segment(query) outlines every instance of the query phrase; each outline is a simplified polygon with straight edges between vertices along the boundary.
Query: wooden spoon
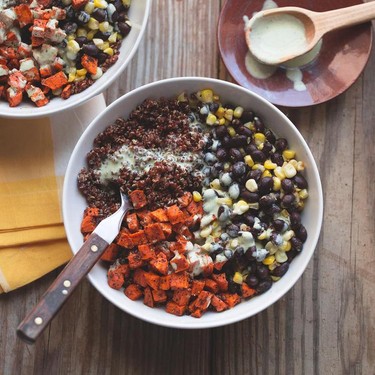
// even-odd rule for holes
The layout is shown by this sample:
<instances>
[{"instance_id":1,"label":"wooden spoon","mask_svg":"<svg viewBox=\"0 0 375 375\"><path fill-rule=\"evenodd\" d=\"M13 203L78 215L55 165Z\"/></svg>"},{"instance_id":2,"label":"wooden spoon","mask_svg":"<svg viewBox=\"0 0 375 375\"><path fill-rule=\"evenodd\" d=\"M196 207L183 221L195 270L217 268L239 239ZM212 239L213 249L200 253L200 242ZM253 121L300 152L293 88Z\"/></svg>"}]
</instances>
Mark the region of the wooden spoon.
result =
<instances>
[{"instance_id":1,"label":"wooden spoon","mask_svg":"<svg viewBox=\"0 0 375 375\"><path fill-rule=\"evenodd\" d=\"M246 41L251 53L261 62L271 65L279 65L287 61L304 54L310 51L327 32L338 29L366 22L375 18L375 1L371 2L325 12L316 12L297 7L284 7L266 10L258 13L250 20L245 30ZM252 34L260 19L265 19L266 17L275 16L281 17L286 15L294 17L300 20L305 31L305 37L306 41L298 51L291 53L285 53L281 50L279 54L269 53L260 53L254 48Z\"/></svg>"}]
</instances>

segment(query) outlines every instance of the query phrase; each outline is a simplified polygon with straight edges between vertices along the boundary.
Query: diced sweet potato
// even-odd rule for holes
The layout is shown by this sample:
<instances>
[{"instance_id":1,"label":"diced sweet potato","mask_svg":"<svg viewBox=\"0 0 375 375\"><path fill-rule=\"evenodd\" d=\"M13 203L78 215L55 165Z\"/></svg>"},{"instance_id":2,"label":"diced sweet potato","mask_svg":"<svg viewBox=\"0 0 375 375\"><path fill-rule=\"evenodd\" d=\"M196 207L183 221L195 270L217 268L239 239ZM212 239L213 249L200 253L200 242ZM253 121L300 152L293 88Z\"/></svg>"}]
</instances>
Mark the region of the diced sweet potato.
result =
<instances>
[{"instance_id":1,"label":"diced sweet potato","mask_svg":"<svg viewBox=\"0 0 375 375\"><path fill-rule=\"evenodd\" d=\"M241 289L242 297L244 298L248 298L256 294L256 290L252 288L245 283L242 283L241 285Z\"/></svg>"},{"instance_id":2,"label":"diced sweet potato","mask_svg":"<svg viewBox=\"0 0 375 375\"><path fill-rule=\"evenodd\" d=\"M84 216L89 215L89 216L98 217L100 216L100 212L99 208L95 207L89 207L87 208L86 208L84 212Z\"/></svg>"},{"instance_id":3,"label":"diced sweet potato","mask_svg":"<svg viewBox=\"0 0 375 375\"><path fill-rule=\"evenodd\" d=\"M218 293L219 289L217 282L211 279L206 279L205 282L205 289L215 294Z\"/></svg>"},{"instance_id":4,"label":"diced sweet potato","mask_svg":"<svg viewBox=\"0 0 375 375\"><path fill-rule=\"evenodd\" d=\"M190 265L185 256L181 254L177 254L175 257L170 260L170 263L176 274L177 273L182 272L188 270Z\"/></svg>"},{"instance_id":5,"label":"diced sweet potato","mask_svg":"<svg viewBox=\"0 0 375 375\"><path fill-rule=\"evenodd\" d=\"M157 303L163 303L167 301L167 295L165 291L163 290L152 290L152 294L154 302Z\"/></svg>"},{"instance_id":6,"label":"diced sweet potato","mask_svg":"<svg viewBox=\"0 0 375 375\"><path fill-rule=\"evenodd\" d=\"M129 231L132 233L136 232L140 230L140 227L137 215L135 214L137 213L128 213L125 220L126 221Z\"/></svg>"},{"instance_id":7,"label":"diced sweet potato","mask_svg":"<svg viewBox=\"0 0 375 375\"><path fill-rule=\"evenodd\" d=\"M187 307L178 305L176 302L172 301L168 301L166 305L166 312L167 312L174 315L181 316L185 313L186 308Z\"/></svg>"},{"instance_id":8,"label":"diced sweet potato","mask_svg":"<svg viewBox=\"0 0 375 375\"><path fill-rule=\"evenodd\" d=\"M161 290L165 290L165 291L170 289L170 275L160 276L160 282L159 286Z\"/></svg>"},{"instance_id":9,"label":"diced sweet potato","mask_svg":"<svg viewBox=\"0 0 375 375\"><path fill-rule=\"evenodd\" d=\"M109 269L107 273L108 281L108 285L112 288L118 290L121 288L124 283L124 276L122 273Z\"/></svg>"},{"instance_id":10,"label":"diced sweet potato","mask_svg":"<svg viewBox=\"0 0 375 375\"><path fill-rule=\"evenodd\" d=\"M164 208L157 208L159 209L150 212L150 214L155 221L160 222L168 222L168 217Z\"/></svg>"},{"instance_id":11,"label":"diced sweet potato","mask_svg":"<svg viewBox=\"0 0 375 375\"><path fill-rule=\"evenodd\" d=\"M202 201L200 202L195 202L193 199L189 204L186 209L190 214L191 215L202 215L203 213L203 206Z\"/></svg>"},{"instance_id":12,"label":"diced sweet potato","mask_svg":"<svg viewBox=\"0 0 375 375\"><path fill-rule=\"evenodd\" d=\"M178 203L180 207L187 207L189 205L192 200L192 194L189 192L184 192L184 194L177 199Z\"/></svg>"},{"instance_id":13,"label":"diced sweet potato","mask_svg":"<svg viewBox=\"0 0 375 375\"><path fill-rule=\"evenodd\" d=\"M65 100L69 98L72 94L73 90L73 88L71 84L67 84L63 89L60 95L62 99L66 99Z\"/></svg>"},{"instance_id":14,"label":"diced sweet potato","mask_svg":"<svg viewBox=\"0 0 375 375\"><path fill-rule=\"evenodd\" d=\"M152 259L150 262L150 265L152 269L158 272L163 275L167 275L168 273L168 267L169 267L167 258L165 254L163 253L159 253L156 257L156 259Z\"/></svg>"},{"instance_id":15,"label":"diced sweet potato","mask_svg":"<svg viewBox=\"0 0 375 375\"><path fill-rule=\"evenodd\" d=\"M187 240L177 240L179 241L171 242L170 245L170 250L174 252L176 252L176 251L181 254L185 253L186 252L186 248Z\"/></svg>"},{"instance_id":16,"label":"diced sweet potato","mask_svg":"<svg viewBox=\"0 0 375 375\"><path fill-rule=\"evenodd\" d=\"M197 310L194 310L191 314L192 317L199 318L203 315L204 311L200 309L195 309Z\"/></svg>"},{"instance_id":17,"label":"diced sweet potato","mask_svg":"<svg viewBox=\"0 0 375 375\"><path fill-rule=\"evenodd\" d=\"M47 78L41 80L42 85L46 86L52 90L56 90L63 87L64 86L68 83L68 80L64 72L61 71Z\"/></svg>"},{"instance_id":18,"label":"diced sweet potato","mask_svg":"<svg viewBox=\"0 0 375 375\"><path fill-rule=\"evenodd\" d=\"M160 225L166 239L172 234L172 225L170 223L166 223L162 222L164 223L160 223Z\"/></svg>"},{"instance_id":19,"label":"diced sweet potato","mask_svg":"<svg viewBox=\"0 0 375 375\"><path fill-rule=\"evenodd\" d=\"M154 302L151 289L149 288L151 287L146 287L144 290L144 299L143 303L146 305L150 307L154 307Z\"/></svg>"},{"instance_id":20,"label":"diced sweet potato","mask_svg":"<svg viewBox=\"0 0 375 375\"><path fill-rule=\"evenodd\" d=\"M147 205L147 199L143 191L141 190L135 190L129 193L129 197L135 209L139 209Z\"/></svg>"},{"instance_id":21,"label":"diced sweet potato","mask_svg":"<svg viewBox=\"0 0 375 375\"><path fill-rule=\"evenodd\" d=\"M191 295L191 291L188 289L178 289L173 292L173 296L172 298L174 302L181 306L186 306L190 303L189 302Z\"/></svg>"},{"instance_id":22,"label":"diced sweet potato","mask_svg":"<svg viewBox=\"0 0 375 375\"><path fill-rule=\"evenodd\" d=\"M221 296L222 300L229 306L229 308L235 307L234 306L241 302L241 299L239 295L235 293L231 294L232 293L225 293L221 294Z\"/></svg>"},{"instance_id":23,"label":"diced sweet potato","mask_svg":"<svg viewBox=\"0 0 375 375\"><path fill-rule=\"evenodd\" d=\"M205 285L205 281L203 280L194 280L193 279L192 284L191 292L193 296L197 296L203 289Z\"/></svg>"},{"instance_id":24,"label":"diced sweet potato","mask_svg":"<svg viewBox=\"0 0 375 375\"><path fill-rule=\"evenodd\" d=\"M148 241L151 243L155 243L161 241L165 239L165 236L161 226L160 223L154 223L148 225L144 227L144 231Z\"/></svg>"},{"instance_id":25,"label":"diced sweet potato","mask_svg":"<svg viewBox=\"0 0 375 375\"><path fill-rule=\"evenodd\" d=\"M211 300L211 304L215 309L216 311L220 312L225 310L228 309L228 305L218 297L214 295Z\"/></svg>"},{"instance_id":26,"label":"diced sweet potato","mask_svg":"<svg viewBox=\"0 0 375 375\"><path fill-rule=\"evenodd\" d=\"M92 74L96 74L97 72L98 64L98 60L95 58L91 56L84 54L81 59L81 63L83 67L87 70L88 73Z\"/></svg>"},{"instance_id":27,"label":"diced sweet potato","mask_svg":"<svg viewBox=\"0 0 375 375\"><path fill-rule=\"evenodd\" d=\"M197 298L194 303L194 307L195 309L206 310L209 306L210 305L213 294L210 292L203 290L204 291L200 292Z\"/></svg>"},{"instance_id":28,"label":"diced sweet potato","mask_svg":"<svg viewBox=\"0 0 375 375\"><path fill-rule=\"evenodd\" d=\"M129 236L134 246L135 246L148 243L146 236L143 229L139 231L134 233L130 233Z\"/></svg>"},{"instance_id":29,"label":"diced sweet potato","mask_svg":"<svg viewBox=\"0 0 375 375\"><path fill-rule=\"evenodd\" d=\"M147 284L146 280L144 276L145 272L143 269L139 268L138 268L134 271L133 276L134 283L135 283L140 286L144 288L148 285Z\"/></svg>"},{"instance_id":30,"label":"diced sweet potato","mask_svg":"<svg viewBox=\"0 0 375 375\"><path fill-rule=\"evenodd\" d=\"M83 219L81 223L81 232L84 233L92 233L96 226L96 222L95 217L88 215L86 215Z\"/></svg>"},{"instance_id":31,"label":"diced sweet potato","mask_svg":"<svg viewBox=\"0 0 375 375\"><path fill-rule=\"evenodd\" d=\"M130 237L130 233L129 232L125 230L121 230L119 236L117 240L117 244L123 247L130 249L131 249L136 246L135 245Z\"/></svg>"},{"instance_id":32,"label":"diced sweet potato","mask_svg":"<svg viewBox=\"0 0 375 375\"><path fill-rule=\"evenodd\" d=\"M101 257L101 260L108 262L113 262L117 257L119 253L119 248L117 244L113 243L111 244L110 244L104 252Z\"/></svg>"},{"instance_id":33,"label":"diced sweet potato","mask_svg":"<svg viewBox=\"0 0 375 375\"><path fill-rule=\"evenodd\" d=\"M179 273L173 273L172 272L170 281L171 283L171 288L172 290L181 289L187 289L189 286L189 279L188 275L186 271Z\"/></svg>"},{"instance_id":34,"label":"diced sweet potato","mask_svg":"<svg viewBox=\"0 0 375 375\"><path fill-rule=\"evenodd\" d=\"M125 288L124 293L126 296L132 300L137 300L141 298L143 294L143 293L140 287L136 284L131 284Z\"/></svg>"},{"instance_id":35,"label":"diced sweet potato","mask_svg":"<svg viewBox=\"0 0 375 375\"><path fill-rule=\"evenodd\" d=\"M212 274L211 277L214 281L215 280L218 285L221 292L223 292L227 291L228 287L228 281L227 281L225 273L220 273L222 274Z\"/></svg>"},{"instance_id":36,"label":"diced sweet potato","mask_svg":"<svg viewBox=\"0 0 375 375\"><path fill-rule=\"evenodd\" d=\"M156 258L156 255L154 250L151 245L145 244L143 244L138 246L138 251L139 251L141 255L143 260L148 261Z\"/></svg>"},{"instance_id":37,"label":"diced sweet potato","mask_svg":"<svg viewBox=\"0 0 375 375\"><path fill-rule=\"evenodd\" d=\"M157 290L159 289L160 280L160 276L159 276L154 273L150 272L146 272L145 271L144 276L146 282L152 289Z\"/></svg>"},{"instance_id":38,"label":"diced sweet potato","mask_svg":"<svg viewBox=\"0 0 375 375\"><path fill-rule=\"evenodd\" d=\"M21 4L19 5L14 7L14 12L16 13L19 24L20 22L20 27L24 27L26 25L33 23L33 16L29 6L26 4Z\"/></svg>"},{"instance_id":39,"label":"diced sweet potato","mask_svg":"<svg viewBox=\"0 0 375 375\"><path fill-rule=\"evenodd\" d=\"M129 253L128 258L129 266L131 269L135 269L143 266L144 264L141 255L138 251L134 251Z\"/></svg>"},{"instance_id":40,"label":"diced sweet potato","mask_svg":"<svg viewBox=\"0 0 375 375\"><path fill-rule=\"evenodd\" d=\"M185 216L183 212L177 205L173 205L169 207L167 207L166 212L169 221L172 225L183 222L185 220Z\"/></svg>"}]
</instances>

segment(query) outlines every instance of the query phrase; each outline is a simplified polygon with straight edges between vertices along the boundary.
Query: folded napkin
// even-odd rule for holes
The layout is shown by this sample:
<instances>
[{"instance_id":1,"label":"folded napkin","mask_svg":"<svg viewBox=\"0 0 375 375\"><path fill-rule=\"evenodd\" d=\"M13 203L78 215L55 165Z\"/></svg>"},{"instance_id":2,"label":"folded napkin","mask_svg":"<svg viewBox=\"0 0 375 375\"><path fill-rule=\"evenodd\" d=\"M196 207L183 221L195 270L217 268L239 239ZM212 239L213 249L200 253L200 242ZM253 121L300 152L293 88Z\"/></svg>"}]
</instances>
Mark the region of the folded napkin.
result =
<instances>
[{"instance_id":1,"label":"folded napkin","mask_svg":"<svg viewBox=\"0 0 375 375\"><path fill-rule=\"evenodd\" d=\"M68 261L72 255L64 230L61 211L61 196L64 173L71 153L81 133L96 115L105 108L104 96L100 95L74 109L47 118L24 120L13 120L0 118L0 292L8 292L31 282L37 279Z\"/></svg>"}]
</instances>

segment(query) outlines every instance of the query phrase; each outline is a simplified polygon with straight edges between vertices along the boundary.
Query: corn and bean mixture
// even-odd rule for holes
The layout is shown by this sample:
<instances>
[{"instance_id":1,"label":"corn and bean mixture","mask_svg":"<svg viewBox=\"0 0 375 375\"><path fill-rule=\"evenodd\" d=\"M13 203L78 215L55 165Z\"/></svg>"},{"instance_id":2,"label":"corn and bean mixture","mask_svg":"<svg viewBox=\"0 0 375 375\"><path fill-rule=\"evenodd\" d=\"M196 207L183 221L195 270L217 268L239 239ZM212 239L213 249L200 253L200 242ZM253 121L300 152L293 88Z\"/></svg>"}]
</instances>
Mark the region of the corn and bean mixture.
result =
<instances>
[{"instance_id":1,"label":"corn and bean mixture","mask_svg":"<svg viewBox=\"0 0 375 375\"><path fill-rule=\"evenodd\" d=\"M124 219L119 235L103 256L102 260L108 263L108 283L112 288L123 289L126 296L132 300L142 299L148 307L165 306L166 311L179 316L187 314L198 318L207 311L225 311L246 299L253 298L265 292L286 273L293 258L301 252L308 234L301 220L301 214L308 196L308 184L303 175L304 166L286 139L277 137L252 110L221 101L212 90L206 89L189 95L184 93L173 99L147 100L131 113L128 119L119 119L96 138L93 149L88 155L88 167L82 170L78 179L78 186L90 205L84 213L81 230L85 237L89 235L100 221L118 207L118 188L128 193L135 209Z\"/></svg>"},{"instance_id":2,"label":"corn and bean mixture","mask_svg":"<svg viewBox=\"0 0 375 375\"><path fill-rule=\"evenodd\" d=\"M6 100L11 107L18 106L23 100L32 102L38 107L46 105L54 97L68 98L72 95L83 91L101 77L106 70L117 61L121 42L130 32L131 24L128 15L130 0L5 0L0 2L0 100Z\"/></svg>"}]
</instances>

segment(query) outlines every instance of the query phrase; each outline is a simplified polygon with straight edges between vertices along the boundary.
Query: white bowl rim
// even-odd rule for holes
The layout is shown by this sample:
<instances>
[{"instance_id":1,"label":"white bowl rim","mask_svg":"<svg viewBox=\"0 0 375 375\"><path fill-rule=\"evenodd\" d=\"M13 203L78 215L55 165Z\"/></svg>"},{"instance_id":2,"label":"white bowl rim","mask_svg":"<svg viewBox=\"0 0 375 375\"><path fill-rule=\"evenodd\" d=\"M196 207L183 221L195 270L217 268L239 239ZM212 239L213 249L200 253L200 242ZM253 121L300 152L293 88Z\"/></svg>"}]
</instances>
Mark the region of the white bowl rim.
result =
<instances>
[{"instance_id":1,"label":"white bowl rim","mask_svg":"<svg viewBox=\"0 0 375 375\"><path fill-rule=\"evenodd\" d=\"M181 83L182 88L184 82L195 81L209 87L210 83L230 86L240 91L245 95L253 96L258 100L264 103L271 111L275 111L289 124L305 150L312 162L310 166L311 171L317 178L317 193L318 199L321 203L318 207L316 222L317 226L317 234L313 240L309 256L304 256L301 267L293 273L288 273L288 284L283 288L281 292L274 296L271 289L259 297L266 295L270 297L267 302L262 304L254 308L250 311L235 314L231 317L224 316L226 312L217 313L213 312L218 318L206 322L204 317L197 319L189 318L193 321L186 323L186 321L179 323L169 319L167 312L164 320L157 317L141 316L137 313L137 309L128 309L120 304L120 299L113 300L101 291L102 284L89 273L88 278L93 286L109 301L123 311L135 317L150 323L170 328L193 329L201 329L218 327L238 322L251 317L266 309L276 302L288 292L296 283L305 271L308 264L316 249L323 220L323 194L320 176L315 160L309 147L299 131L283 112L282 112L274 105L259 95L243 87L230 82L214 78L189 76L187 77L176 77L158 80L141 86L125 94L117 99L92 121L83 133L77 143L71 155L66 172L65 177L63 188L63 202L62 207L64 223L68 240L74 254L78 249L73 249L70 231L66 224L67 220L67 198L69 187L69 181L66 177L73 174L69 172L73 167L74 161L74 157L80 147L85 141L85 136L95 124L101 121L102 117L120 102L133 95L143 91L147 92L148 89L155 86L176 82ZM227 311L233 311L236 307ZM245 301L242 304L250 301Z\"/></svg>"},{"instance_id":2,"label":"white bowl rim","mask_svg":"<svg viewBox=\"0 0 375 375\"><path fill-rule=\"evenodd\" d=\"M122 64L122 68L111 72L106 78L105 74L101 78L103 81L98 84L96 88L86 95L83 95L78 98L74 95L66 101L62 101L63 104L58 107L51 107L47 105L42 107L34 108L25 107L20 110L15 107L16 110L13 113L10 109L9 112L0 113L0 118L21 119L29 119L49 116L67 110L72 109L84 103L93 97L104 92L114 80L118 78L123 72L130 62L137 51L146 29L151 7L151 0L145 0L145 12L139 33L137 38ZM31 109L31 113L27 110Z\"/></svg>"}]
</instances>

